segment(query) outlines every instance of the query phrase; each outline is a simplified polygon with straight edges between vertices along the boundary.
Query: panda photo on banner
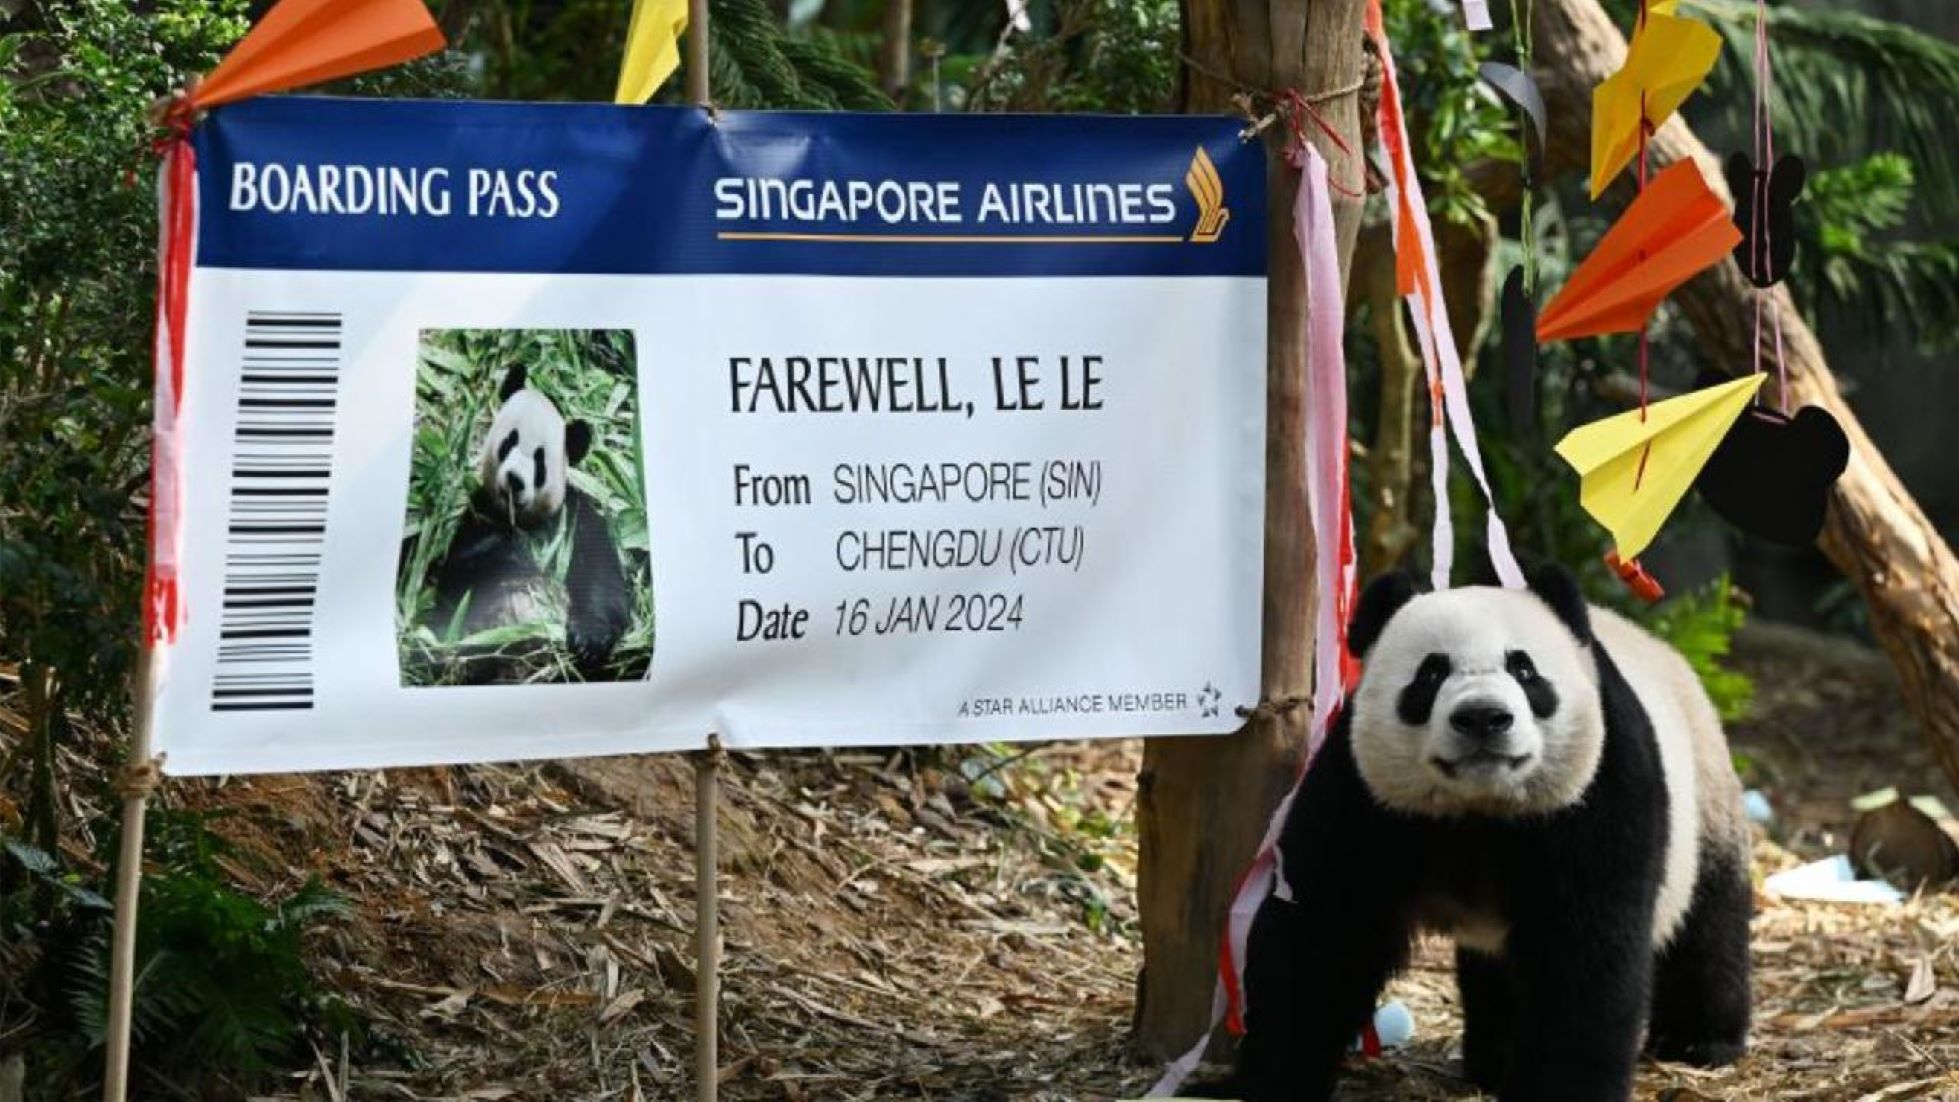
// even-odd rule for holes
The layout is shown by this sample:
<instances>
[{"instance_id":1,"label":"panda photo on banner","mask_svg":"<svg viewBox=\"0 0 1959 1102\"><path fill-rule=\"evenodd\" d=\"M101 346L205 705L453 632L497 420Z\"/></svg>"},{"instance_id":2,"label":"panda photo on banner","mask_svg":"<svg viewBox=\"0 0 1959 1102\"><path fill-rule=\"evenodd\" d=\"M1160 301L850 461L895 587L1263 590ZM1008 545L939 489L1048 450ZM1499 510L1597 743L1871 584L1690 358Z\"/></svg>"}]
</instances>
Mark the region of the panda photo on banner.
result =
<instances>
[{"instance_id":1,"label":"panda photo on banner","mask_svg":"<svg viewBox=\"0 0 1959 1102\"><path fill-rule=\"evenodd\" d=\"M400 673L403 685L513 684L644 679L651 665L654 620L636 401L634 343L630 330L425 330L419 343L415 438L397 588Z\"/></svg>"}]
</instances>

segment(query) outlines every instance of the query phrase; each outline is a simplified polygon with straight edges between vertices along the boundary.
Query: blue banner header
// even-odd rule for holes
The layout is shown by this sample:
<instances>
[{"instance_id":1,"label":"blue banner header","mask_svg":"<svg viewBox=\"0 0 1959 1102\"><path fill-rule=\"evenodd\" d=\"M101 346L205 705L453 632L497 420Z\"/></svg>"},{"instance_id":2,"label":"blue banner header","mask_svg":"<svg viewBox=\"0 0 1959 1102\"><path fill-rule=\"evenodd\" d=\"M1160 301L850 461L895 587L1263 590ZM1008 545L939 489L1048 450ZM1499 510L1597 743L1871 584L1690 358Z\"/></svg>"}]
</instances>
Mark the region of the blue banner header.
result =
<instances>
[{"instance_id":1,"label":"blue banner header","mask_svg":"<svg viewBox=\"0 0 1959 1102\"><path fill-rule=\"evenodd\" d=\"M1227 118L722 112L712 117L698 108L266 97L218 109L195 132L200 194L198 264L207 267L337 270L655 274L718 273L927 276L1114 275L1263 275L1266 255L1265 166L1261 144L1239 140L1239 123Z\"/></svg>"}]
</instances>

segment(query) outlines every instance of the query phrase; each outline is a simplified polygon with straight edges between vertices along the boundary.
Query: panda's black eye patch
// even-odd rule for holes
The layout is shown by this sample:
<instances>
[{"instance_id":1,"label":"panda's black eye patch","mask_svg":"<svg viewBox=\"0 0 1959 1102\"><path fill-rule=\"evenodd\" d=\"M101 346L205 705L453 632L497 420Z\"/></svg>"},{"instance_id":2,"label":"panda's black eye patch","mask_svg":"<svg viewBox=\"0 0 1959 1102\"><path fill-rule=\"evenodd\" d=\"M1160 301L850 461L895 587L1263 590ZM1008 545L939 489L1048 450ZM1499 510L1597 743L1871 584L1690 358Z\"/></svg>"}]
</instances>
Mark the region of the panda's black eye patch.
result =
<instances>
[{"instance_id":1,"label":"panda's black eye patch","mask_svg":"<svg viewBox=\"0 0 1959 1102\"><path fill-rule=\"evenodd\" d=\"M511 451L515 449L519 442L519 434L513 428L498 445L497 454L499 464L507 459Z\"/></svg>"},{"instance_id":2,"label":"panda's black eye patch","mask_svg":"<svg viewBox=\"0 0 1959 1102\"><path fill-rule=\"evenodd\" d=\"M535 480L533 484L541 490L547 484L547 472L546 453L544 447L540 446L534 450Z\"/></svg>"},{"instance_id":3,"label":"panda's black eye patch","mask_svg":"<svg viewBox=\"0 0 1959 1102\"><path fill-rule=\"evenodd\" d=\"M1425 724L1431 715L1440 689L1452 670L1449 658L1442 653L1431 653L1423 659L1410 682L1404 687L1397 701L1397 714L1404 723L1413 726Z\"/></svg>"},{"instance_id":4,"label":"panda's black eye patch","mask_svg":"<svg viewBox=\"0 0 1959 1102\"><path fill-rule=\"evenodd\" d=\"M1558 704L1558 695L1552 684L1540 675L1529 655L1521 651L1511 651L1505 655L1505 669L1523 690L1534 716L1539 719L1546 719L1555 712Z\"/></svg>"}]
</instances>

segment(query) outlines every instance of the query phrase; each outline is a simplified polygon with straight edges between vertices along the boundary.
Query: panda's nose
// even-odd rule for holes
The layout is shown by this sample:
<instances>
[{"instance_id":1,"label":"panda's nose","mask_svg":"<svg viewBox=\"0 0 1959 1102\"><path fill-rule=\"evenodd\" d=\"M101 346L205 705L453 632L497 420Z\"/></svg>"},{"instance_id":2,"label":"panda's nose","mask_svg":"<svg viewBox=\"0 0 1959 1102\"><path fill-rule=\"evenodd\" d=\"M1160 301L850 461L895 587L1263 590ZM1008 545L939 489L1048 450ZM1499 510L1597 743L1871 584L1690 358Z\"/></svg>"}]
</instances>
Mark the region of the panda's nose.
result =
<instances>
[{"instance_id":1,"label":"panda's nose","mask_svg":"<svg viewBox=\"0 0 1959 1102\"><path fill-rule=\"evenodd\" d=\"M1490 741L1506 733L1513 725L1514 717L1508 709L1500 705L1488 703L1469 703L1458 708L1450 714L1450 726L1457 732L1471 739L1479 741Z\"/></svg>"},{"instance_id":2,"label":"panda's nose","mask_svg":"<svg viewBox=\"0 0 1959 1102\"><path fill-rule=\"evenodd\" d=\"M520 476L513 472L505 474L506 496L513 504L521 501L524 488L524 484Z\"/></svg>"}]
</instances>

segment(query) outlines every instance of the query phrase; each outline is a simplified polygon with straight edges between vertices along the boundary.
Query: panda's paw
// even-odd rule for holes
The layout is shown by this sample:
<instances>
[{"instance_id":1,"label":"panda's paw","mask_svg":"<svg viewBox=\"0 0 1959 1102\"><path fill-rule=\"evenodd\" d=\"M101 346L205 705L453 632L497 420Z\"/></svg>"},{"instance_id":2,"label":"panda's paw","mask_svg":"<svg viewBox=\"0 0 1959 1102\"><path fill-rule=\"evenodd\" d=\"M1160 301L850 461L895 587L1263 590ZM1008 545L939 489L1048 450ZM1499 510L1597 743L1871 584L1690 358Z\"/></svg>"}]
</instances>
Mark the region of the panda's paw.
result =
<instances>
[{"instance_id":1,"label":"panda's paw","mask_svg":"<svg viewBox=\"0 0 1959 1102\"><path fill-rule=\"evenodd\" d=\"M1715 1068L1728 1066L1738 1062L1745 1053L1746 1042L1713 1038L1671 1038L1656 1035L1648 1045L1650 1055L1659 1061L1684 1064L1704 1068Z\"/></svg>"},{"instance_id":2,"label":"panda's paw","mask_svg":"<svg viewBox=\"0 0 1959 1102\"><path fill-rule=\"evenodd\" d=\"M1202 1079L1184 1085L1179 1091L1179 1097L1195 1099L1237 1099L1245 1095L1240 1079L1235 1075L1225 1077Z\"/></svg>"},{"instance_id":3,"label":"panda's paw","mask_svg":"<svg viewBox=\"0 0 1959 1102\"><path fill-rule=\"evenodd\" d=\"M588 680L602 679L621 633L618 627L610 623L586 623L575 620L567 626L566 642L581 676Z\"/></svg>"}]
</instances>

